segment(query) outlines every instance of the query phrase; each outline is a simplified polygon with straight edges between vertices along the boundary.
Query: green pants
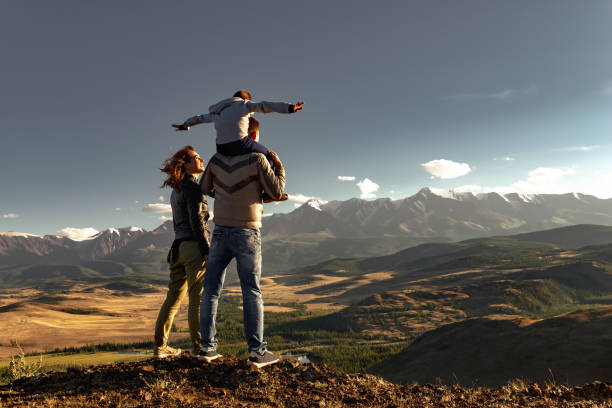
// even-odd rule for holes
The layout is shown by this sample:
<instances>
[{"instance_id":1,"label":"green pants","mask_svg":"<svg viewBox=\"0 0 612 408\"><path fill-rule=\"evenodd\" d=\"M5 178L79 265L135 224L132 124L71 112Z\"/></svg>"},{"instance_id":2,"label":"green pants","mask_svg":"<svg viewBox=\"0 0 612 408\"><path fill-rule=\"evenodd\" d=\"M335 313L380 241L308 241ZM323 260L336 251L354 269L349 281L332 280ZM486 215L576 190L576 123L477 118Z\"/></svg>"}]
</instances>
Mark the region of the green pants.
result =
<instances>
[{"instance_id":1,"label":"green pants","mask_svg":"<svg viewBox=\"0 0 612 408\"><path fill-rule=\"evenodd\" d=\"M156 324L154 337L156 346L162 346L166 345L171 327L176 313L186 293L189 293L188 316L189 331L194 348L199 348L201 339L199 324L199 316L201 296L203 291L203 282L205 270L205 261L200 252L198 243L194 241L186 241L181 243L178 249L178 256L170 264L169 288L164 302L159 312Z\"/></svg>"}]
</instances>

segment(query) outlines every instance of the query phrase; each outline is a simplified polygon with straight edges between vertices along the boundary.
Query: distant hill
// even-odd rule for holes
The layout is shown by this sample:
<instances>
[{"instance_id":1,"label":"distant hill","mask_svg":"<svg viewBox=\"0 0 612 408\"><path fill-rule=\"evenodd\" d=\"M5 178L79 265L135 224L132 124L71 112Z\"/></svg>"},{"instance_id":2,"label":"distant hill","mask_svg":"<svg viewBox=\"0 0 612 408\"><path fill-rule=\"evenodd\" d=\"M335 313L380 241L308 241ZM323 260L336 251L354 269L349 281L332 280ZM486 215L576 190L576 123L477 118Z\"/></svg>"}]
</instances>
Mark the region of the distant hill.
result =
<instances>
[{"instance_id":1,"label":"distant hill","mask_svg":"<svg viewBox=\"0 0 612 408\"><path fill-rule=\"evenodd\" d=\"M594 245L599 245L612 243L612 227L599 225L575 225L555 229L515 235L511 238L521 241L544 242L554 244L564 248L577 248Z\"/></svg>"},{"instance_id":2,"label":"distant hill","mask_svg":"<svg viewBox=\"0 0 612 408\"><path fill-rule=\"evenodd\" d=\"M612 306L599 308L583 310L543 320L476 318L444 326L425 334L403 351L371 368L371 372L396 383L425 382L435 382L439 379L446 384L453 384L495 386L503 385L513 378L520 378L541 383L547 381L565 383L573 385L596 380L612 379Z\"/></svg>"}]
</instances>

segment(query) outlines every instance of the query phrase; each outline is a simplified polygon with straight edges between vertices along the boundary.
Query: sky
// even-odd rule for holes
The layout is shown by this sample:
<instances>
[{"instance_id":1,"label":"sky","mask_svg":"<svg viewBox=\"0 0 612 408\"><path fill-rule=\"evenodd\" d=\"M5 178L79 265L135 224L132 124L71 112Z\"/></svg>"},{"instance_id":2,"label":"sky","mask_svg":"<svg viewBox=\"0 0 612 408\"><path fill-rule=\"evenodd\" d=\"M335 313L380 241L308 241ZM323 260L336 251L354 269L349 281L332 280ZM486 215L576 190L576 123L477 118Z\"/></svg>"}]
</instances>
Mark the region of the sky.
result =
<instances>
[{"instance_id":1,"label":"sky","mask_svg":"<svg viewBox=\"0 0 612 408\"><path fill-rule=\"evenodd\" d=\"M215 152L215 131L211 124L196 125L188 132L174 132L169 125L206 111L210 105L244 88L252 92L255 101L305 101L304 110L291 115L256 114L261 126L261 142L279 155L286 168L289 202L264 205L265 214L291 211L311 197L323 200L405 198L424 187L479 192L561 193L579 192L605 198L612 197L612 114L612 2L556 0L369 1L353 0L294 2L129 1L36 1L0 2L0 231L17 231L35 234L79 233L133 225L151 230L168 218L170 190L159 188L163 180L159 168L163 160L188 143L205 159Z\"/></svg>"}]
</instances>

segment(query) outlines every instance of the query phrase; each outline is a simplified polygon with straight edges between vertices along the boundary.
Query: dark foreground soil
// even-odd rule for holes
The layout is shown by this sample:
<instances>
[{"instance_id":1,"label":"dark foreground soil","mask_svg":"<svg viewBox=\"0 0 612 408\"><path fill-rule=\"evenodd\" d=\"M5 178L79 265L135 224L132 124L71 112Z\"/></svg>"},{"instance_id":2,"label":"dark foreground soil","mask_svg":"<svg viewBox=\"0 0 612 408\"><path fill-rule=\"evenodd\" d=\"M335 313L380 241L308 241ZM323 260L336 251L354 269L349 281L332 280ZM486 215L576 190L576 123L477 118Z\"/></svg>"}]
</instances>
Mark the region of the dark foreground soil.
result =
<instances>
[{"instance_id":1,"label":"dark foreground soil","mask_svg":"<svg viewBox=\"0 0 612 408\"><path fill-rule=\"evenodd\" d=\"M0 389L0 407L247 407L612 407L612 383L597 383L571 388L560 385L523 384L520 380L498 388L467 388L432 385L395 385L372 375L358 374L347 375L322 365L311 364L301 365L293 361L282 361L275 365L258 369L246 366L246 362L229 356L209 364L185 357L166 360L151 360L92 367L80 370L73 369L66 372L49 372L33 378L18 380Z\"/></svg>"}]
</instances>

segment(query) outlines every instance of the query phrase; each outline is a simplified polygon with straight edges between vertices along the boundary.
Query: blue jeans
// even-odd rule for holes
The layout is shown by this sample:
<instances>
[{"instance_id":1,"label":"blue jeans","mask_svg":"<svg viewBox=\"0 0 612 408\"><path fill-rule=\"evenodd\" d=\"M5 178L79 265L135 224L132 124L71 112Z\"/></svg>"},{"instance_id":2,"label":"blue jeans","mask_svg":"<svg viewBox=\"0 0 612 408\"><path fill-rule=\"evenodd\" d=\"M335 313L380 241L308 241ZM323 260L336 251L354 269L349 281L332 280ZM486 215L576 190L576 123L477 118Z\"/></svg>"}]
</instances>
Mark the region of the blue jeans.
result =
<instances>
[{"instance_id":1,"label":"blue jeans","mask_svg":"<svg viewBox=\"0 0 612 408\"><path fill-rule=\"evenodd\" d=\"M215 350L218 344L216 336L216 317L219 297L222 291L227 266L232 259L236 257L237 269L242 291L244 324L245 335L249 351L255 351L261 354L266 350L267 343L263 340L264 322L264 314L263 301L260 287L261 265L261 239L259 229L239 228L216 226L213 233L204 278L204 290L201 301L200 310L200 325L203 349L210 351Z\"/></svg>"}]
</instances>

